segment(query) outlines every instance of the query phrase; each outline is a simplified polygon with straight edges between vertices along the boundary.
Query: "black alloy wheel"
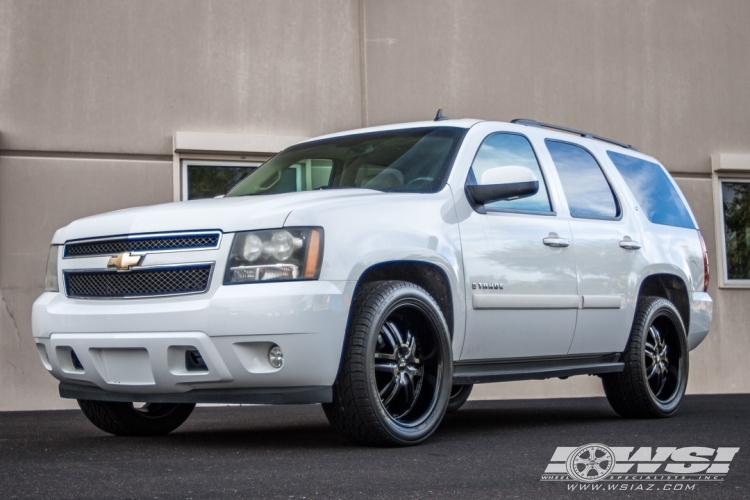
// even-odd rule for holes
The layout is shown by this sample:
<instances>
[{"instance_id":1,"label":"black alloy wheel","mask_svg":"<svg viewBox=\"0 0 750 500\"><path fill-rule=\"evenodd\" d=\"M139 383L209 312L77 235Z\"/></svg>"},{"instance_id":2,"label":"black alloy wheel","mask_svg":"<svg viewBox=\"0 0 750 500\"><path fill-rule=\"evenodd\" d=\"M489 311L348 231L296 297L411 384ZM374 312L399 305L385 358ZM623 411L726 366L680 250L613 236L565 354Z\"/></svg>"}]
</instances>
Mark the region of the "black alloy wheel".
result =
<instances>
[{"instance_id":1,"label":"black alloy wheel","mask_svg":"<svg viewBox=\"0 0 750 500\"><path fill-rule=\"evenodd\" d=\"M684 324L675 306L666 299L658 297L645 297L640 300L627 349L623 355L625 366L624 372L604 375L602 378L606 396L614 410L622 416L632 418L670 417L677 409L685 393L689 370L689 352Z\"/></svg>"},{"instance_id":2,"label":"black alloy wheel","mask_svg":"<svg viewBox=\"0 0 750 500\"><path fill-rule=\"evenodd\" d=\"M346 438L355 443L370 445L406 445L417 444L431 435L441 422L450 396L452 373L451 345L447 325L439 308L433 298L423 289L413 284L399 281L381 281L364 285L358 293L354 303L341 368L335 385L333 402L322 406L329 420Z\"/></svg>"}]
</instances>

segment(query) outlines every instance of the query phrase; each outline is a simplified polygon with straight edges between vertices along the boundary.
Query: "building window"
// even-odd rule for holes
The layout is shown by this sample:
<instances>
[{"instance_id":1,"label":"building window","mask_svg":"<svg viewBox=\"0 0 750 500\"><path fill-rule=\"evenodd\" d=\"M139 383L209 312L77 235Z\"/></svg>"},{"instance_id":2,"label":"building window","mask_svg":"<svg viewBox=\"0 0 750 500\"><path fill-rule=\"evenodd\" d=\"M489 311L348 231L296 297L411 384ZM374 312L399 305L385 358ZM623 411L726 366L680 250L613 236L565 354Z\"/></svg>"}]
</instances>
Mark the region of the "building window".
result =
<instances>
[{"instance_id":1,"label":"building window","mask_svg":"<svg viewBox=\"0 0 750 500\"><path fill-rule=\"evenodd\" d=\"M261 162L215 161L205 160L183 160L181 169L182 187L182 200L187 200L207 198L213 198L225 194L240 181L255 170Z\"/></svg>"},{"instance_id":2,"label":"building window","mask_svg":"<svg viewBox=\"0 0 750 500\"><path fill-rule=\"evenodd\" d=\"M721 180L721 200L723 236L724 264L724 282L743 285L750 285L750 180Z\"/></svg>"}]
</instances>

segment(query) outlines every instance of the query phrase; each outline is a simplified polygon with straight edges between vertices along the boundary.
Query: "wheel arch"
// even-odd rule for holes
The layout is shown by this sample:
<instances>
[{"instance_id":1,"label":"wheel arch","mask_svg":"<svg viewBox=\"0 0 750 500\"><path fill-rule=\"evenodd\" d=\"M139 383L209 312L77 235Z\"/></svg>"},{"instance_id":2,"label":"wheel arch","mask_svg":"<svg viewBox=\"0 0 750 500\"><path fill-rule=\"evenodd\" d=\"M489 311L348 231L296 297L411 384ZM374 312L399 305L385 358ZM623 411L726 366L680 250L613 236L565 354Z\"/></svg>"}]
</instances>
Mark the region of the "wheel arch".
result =
<instances>
[{"instance_id":1,"label":"wheel arch","mask_svg":"<svg viewBox=\"0 0 750 500\"><path fill-rule=\"evenodd\" d=\"M354 297L363 285L374 281L395 280L411 282L425 289L436 301L442 312L448 326L452 340L454 336L455 310L451 281L444 269L436 264L422 261L402 260L396 260L375 264L366 269L359 277L354 292Z\"/></svg>"},{"instance_id":2,"label":"wheel arch","mask_svg":"<svg viewBox=\"0 0 750 500\"><path fill-rule=\"evenodd\" d=\"M690 320L690 298L687 283L679 276L675 274L665 273L660 273L647 276L642 280L639 290L638 299L647 296L653 296L665 298L674 304L678 311L683 322L686 334L689 332Z\"/></svg>"}]
</instances>

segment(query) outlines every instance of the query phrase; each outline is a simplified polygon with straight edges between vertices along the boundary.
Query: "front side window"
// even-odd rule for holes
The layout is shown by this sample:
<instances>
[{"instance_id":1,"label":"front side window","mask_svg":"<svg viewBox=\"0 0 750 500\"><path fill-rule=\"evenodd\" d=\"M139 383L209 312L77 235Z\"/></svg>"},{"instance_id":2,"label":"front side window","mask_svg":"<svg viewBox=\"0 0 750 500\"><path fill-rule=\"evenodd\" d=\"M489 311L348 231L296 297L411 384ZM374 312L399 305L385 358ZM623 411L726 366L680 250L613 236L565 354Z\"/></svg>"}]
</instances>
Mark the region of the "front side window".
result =
<instances>
[{"instance_id":1,"label":"front side window","mask_svg":"<svg viewBox=\"0 0 750 500\"><path fill-rule=\"evenodd\" d=\"M609 157L623 178L644 212L649 221L653 223L693 229L696 228L692 218L679 193L673 184L664 168L656 163L648 161L629 155L607 151Z\"/></svg>"},{"instance_id":2,"label":"front side window","mask_svg":"<svg viewBox=\"0 0 750 500\"><path fill-rule=\"evenodd\" d=\"M569 206L571 216L578 218L613 219L619 216L619 207L613 192L597 161L587 150L577 145L548 139L545 142L555 165Z\"/></svg>"},{"instance_id":3,"label":"front side window","mask_svg":"<svg viewBox=\"0 0 750 500\"><path fill-rule=\"evenodd\" d=\"M518 134L508 133L496 133L486 138L478 150L469 173L467 184L472 185L482 184L483 174L491 168L513 166L520 166L528 168L533 172L539 182L539 190L534 196L512 200L503 200L485 204L485 208L489 210L495 210L552 213L552 210L544 178L532 146L526 137Z\"/></svg>"},{"instance_id":4,"label":"front side window","mask_svg":"<svg viewBox=\"0 0 750 500\"><path fill-rule=\"evenodd\" d=\"M721 181L721 187L724 235L725 263L725 276L727 281L736 280L750 280L750 181Z\"/></svg>"},{"instance_id":5,"label":"front side window","mask_svg":"<svg viewBox=\"0 0 750 500\"><path fill-rule=\"evenodd\" d=\"M273 157L229 192L228 197L285 193L326 189L357 188L391 192L425 193L438 191L443 185L459 145L465 133L464 129L449 127L428 127L352 135L314 141L293 146Z\"/></svg>"}]
</instances>

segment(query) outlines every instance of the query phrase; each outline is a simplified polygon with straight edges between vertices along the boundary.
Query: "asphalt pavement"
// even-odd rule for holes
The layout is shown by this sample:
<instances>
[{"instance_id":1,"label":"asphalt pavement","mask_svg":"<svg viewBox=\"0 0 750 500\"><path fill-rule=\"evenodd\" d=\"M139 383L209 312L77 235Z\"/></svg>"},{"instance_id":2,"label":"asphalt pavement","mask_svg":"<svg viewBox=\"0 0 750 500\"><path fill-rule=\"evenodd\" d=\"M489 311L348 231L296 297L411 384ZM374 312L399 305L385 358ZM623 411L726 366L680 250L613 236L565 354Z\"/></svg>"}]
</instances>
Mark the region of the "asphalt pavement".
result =
<instances>
[{"instance_id":1,"label":"asphalt pavement","mask_svg":"<svg viewBox=\"0 0 750 500\"><path fill-rule=\"evenodd\" d=\"M383 449L356 447L346 443L331 429L319 405L284 406L199 407L182 427L168 436L156 438L126 438L109 436L92 426L79 411L12 412L0 413L0 498L96 498L183 499L192 498L339 498L343 499L482 498L653 498L750 499L750 395L688 396L674 418L658 420L625 420L618 417L603 398L469 402L461 411L447 416L439 430L425 443L416 447ZM611 447L708 447L740 447L725 476L709 477L710 481L633 481L588 483L541 480L557 447L573 447L598 442Z\"/></svg>"}]
</instances>

